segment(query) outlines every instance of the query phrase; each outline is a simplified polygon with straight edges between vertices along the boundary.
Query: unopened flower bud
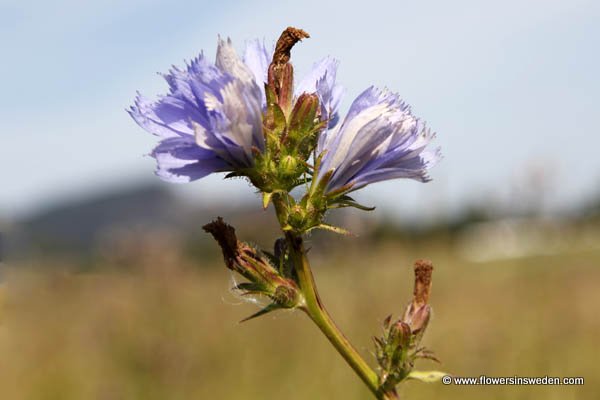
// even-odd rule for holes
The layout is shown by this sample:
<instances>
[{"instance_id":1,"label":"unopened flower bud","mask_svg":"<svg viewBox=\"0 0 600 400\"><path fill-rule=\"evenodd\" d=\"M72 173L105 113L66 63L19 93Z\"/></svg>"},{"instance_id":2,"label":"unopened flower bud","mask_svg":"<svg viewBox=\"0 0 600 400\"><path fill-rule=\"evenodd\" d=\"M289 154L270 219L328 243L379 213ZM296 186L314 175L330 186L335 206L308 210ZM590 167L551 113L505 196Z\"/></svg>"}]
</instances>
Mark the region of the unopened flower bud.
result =
<instances>
[{"instance_id":1,"label":"unopened flower bud","mask_svg":"<svg viewBox=\"0 0 600 400\"><path fill-rule=\"evenodd\" d=\"M295 286L291 286L287 284L283 284L278 286L277 286L272 296L271 296L276 303L281 305L285 308L292 308L298 305L300 300L300 296L298 290Z\"/></svg>"},{"instance_id":2,"label":"unopened flower bud","mask_svg":"<svg viewBox=\"0 0 600 400\"><path fill-rule=\"evenodd\" d=\"M310 129L314 126L314 122L319 108L319 102L317 94L302 93L298 98L294 106L290 120L290 130L298 130L305 131Z\"/></svg>"},{"instance_id":3,"label":"unopened flower bud","mask_svg":"<svg viewBox=\"0 0 600 400\"><path fill-rule=\"evenodd\" d=\"M391 325L388 338L390 342L397 347L407 348L410 342L411 332L411 328L408 324L403 321L398 321Z\"/></svg>"},{"instance_id":4,"label":"unopened flower bud","mask_svg":"<svg viewBox=\"0 0 600 400\"><path fill-rule=\"evenodd\" d=\"M285 176L295 175L298 168L298 161L295 156L288 155L283 157L282 158L280 162L279 169L282 175Z\"/></svg>"},{"instance_id":5,"label":"unopened flower bud","mask_svg":"<svg viewBox=\"0 0 600 400\"><path fill-rule=\"evenodd\" d=\"M298 98L295 104L290 117L288 137L292 146L294 146L297 152L307 159L316 145L316 140L318 133L324 128L325 123L319 120L318 114L320 109L318 96L315 94L302 93Z\"/></svg>"},{"instance_id":6,"label":"unopened flower bud","mask_svg":"<svg viewBox=\"0 0 600 400\"><path fill-rule=\"evenodd\" d=\"M300 231L305 230L310 223L309 218L307 214L307 209L300 204L296 204L290 208L290 212L288 222L295 230Z\"/></svg>"}]
</instances>

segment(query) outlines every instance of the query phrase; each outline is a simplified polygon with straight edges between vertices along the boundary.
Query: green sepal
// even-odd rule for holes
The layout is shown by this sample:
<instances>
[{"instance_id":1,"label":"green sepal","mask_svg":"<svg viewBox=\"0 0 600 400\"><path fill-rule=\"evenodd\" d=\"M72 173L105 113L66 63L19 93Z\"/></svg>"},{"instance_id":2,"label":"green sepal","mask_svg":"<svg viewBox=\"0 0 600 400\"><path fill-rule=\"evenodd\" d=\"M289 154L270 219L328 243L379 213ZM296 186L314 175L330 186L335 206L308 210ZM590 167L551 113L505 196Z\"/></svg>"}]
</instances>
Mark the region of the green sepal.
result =
<instances>
[{"instance_id":1,"label":"green sepal","mask_svg":"<svg viewBox=\"0 0 600 400\"><path fill-rule=\"evenodd\" d=\"M308 183L312 182L312 177L310 176L304 176L298 179L294 182L295 186L303 185Z\"/></svg>"},{"instance_id":2,"label":"green sepal","mask_svg":"<svg viewBox=\"0 0 600 400\"><path fill-rule=\"evenodd\" d=\"M279 267L276 269L280 270L281 263L281 259L277 258L273 253L263 250L262 249L262 254L267 257L268 261L273 265Z\"/></svg>"},{"instance_id":3,"label":"green sepal","mask_svg":"<svg viewBox=\"0 0 600 400\"><path fill-rule=\"evenodd\" d=\"M267 106L269 106L273 104L277 104L278 101L277 96L275 92L273 87L265 83L264 85L266 97L266 102Z\"/></svg>"},{"instance_id":4,"label":"green sepal","mask_svg":"<svg viewBox=\"0 0 600 400\"><path fill-rule=\"evenodd\" d=\"M285 115L282 109L277 102L277 97L273 91L274 90L265 84L265 88L267 99L267 108L263 120L263 129L268 148L278 152L280 145L281 137L285 136L285 133L287 129L287 123Z\"/></svg>"},{"instance_id":5,"label":"green sepal","mask_svg":"<svg viewBox=\"0 0 600 400\"><path fill-rule=\"evenodd\" d=\"M282 308L282 307L275 303L271 303L257 312L253 314L248 317L241 320L240 323L246 322L252 319L254 319L261 316L276 310Z\"/></svg>"},{"instance_id":6,"label":"green sepal","mask_svg":"<svg viewBox=\"0 0 600 400\"><path fill-rule=\"evenodd\" d=\"M263 193L262 199L262 203L263 209L267 209L268 206L271 201L273 194L273 192L269 192L271 193Z\"/></svg>"},{"instance_id":7,"label":"green sepal","mask_svg":"<svg viewBox=\"0 0 600 400\"><path fill-rule=\"evenodd\" d=\"M347 195L342 196L337 198L329 204L328 208L338 208L353 207L365 211L371 211L375 210L375 207L369 207L361 204L357 202L351 197Z\"/></svg>"},{"instance_id":8,"label":"green sepal","mask_svg":"<svg viewBox=\"0 0 600 400\"><path fill-rule=\"evenodd\" d=\"M335 171L333 169L328 171L327 171L320 180L314 182L314 186L311 191L310 196L313 197L322 197L327 186L332 176Z\"/></svg>"},{"instance_id":9,"label":"green sepal","mask_svg":"<svg viewBox=\"0 0 600 400\"><path fill-rule=\"evenodd\" d=\"M253 282L244 282L237 284L233 289L238 291L242 291L246 293L243 294L262 294L264 291L264 286Z\"/></svg>"},{"instance_id":10,"label":"green sepal","mask_svg":"<svg viewBox=\"0 0 600 400\"><path fill-rule=\"evenodd\" d=\"M337 189L332 191L327 194L327 197L333 199L350 191L354 185L352 184L347 184L343 186L338 188Z\"/></svg>"},{"instance_id":11,"label":"green sepal","mask_svg":"<svg viewBox=\"0 0 600 400\"><path fill-rule=\"evenodd\" d=\"M286 278L292 278L292 272L293 268L291 264L291 261L287 259L287 242L285 238L280 238L275 241L274 249L274 253L263 250L262 254L267 257L268 261L277 269L280 275Z\"/></svg>"},{"instance_id":12,"label":"green sepal","mask_svg":"<svg viewBox=\"0 0 600 400\"><path fill-rule=\"evenodd\" d=\"M315 163L314 168L315 172L319 170L320 168L323 157L326 155L327 151L326 149L319 154L315 154Z\"/></svg>"}]
</instances>

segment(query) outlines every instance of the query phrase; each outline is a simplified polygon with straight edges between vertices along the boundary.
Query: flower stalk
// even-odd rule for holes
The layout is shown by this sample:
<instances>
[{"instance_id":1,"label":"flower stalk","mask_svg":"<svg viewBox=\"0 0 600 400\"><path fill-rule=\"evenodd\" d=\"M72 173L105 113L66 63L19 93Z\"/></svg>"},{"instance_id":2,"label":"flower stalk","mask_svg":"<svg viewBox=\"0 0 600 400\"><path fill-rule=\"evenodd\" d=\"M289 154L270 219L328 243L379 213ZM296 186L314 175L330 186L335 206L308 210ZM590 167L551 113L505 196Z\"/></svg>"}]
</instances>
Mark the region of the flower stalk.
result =
<instances>
[{"instance_id":1,"label":"flower stalk","mask_svg":"<svg viewBox=\"0 0 600 400\"><path fill-rule=\"evenodd\" d=\"M298 279L300 290L304 298L304 303L300 308L306 313L350 366L378 399L393 399L380 391L378 375L364 360L337 326L322 303L305 250L302 237L292 232L287 232L286 237L290 254ZM278 218L285 209L284 201L280 196L276 196L273 200Z\"/></svg>"}]
</instances>

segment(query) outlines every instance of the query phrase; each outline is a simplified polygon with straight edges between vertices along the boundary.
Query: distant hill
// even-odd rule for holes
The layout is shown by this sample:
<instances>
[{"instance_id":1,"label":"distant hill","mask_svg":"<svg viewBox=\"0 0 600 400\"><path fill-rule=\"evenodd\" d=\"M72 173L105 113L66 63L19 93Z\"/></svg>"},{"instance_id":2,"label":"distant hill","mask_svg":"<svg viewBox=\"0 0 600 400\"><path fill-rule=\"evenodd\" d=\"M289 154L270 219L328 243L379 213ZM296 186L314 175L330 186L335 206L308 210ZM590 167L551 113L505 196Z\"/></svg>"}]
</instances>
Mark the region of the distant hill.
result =
<instances>
[{"instance_id":1,"label":"distant hill","mask_svg":"<svg viewBox=\"0 0 600 400\"><path fill-rule=\"evenodd\" d=\"M176 216L177 199L166 189L158 185L147 185L125 190L106 193L97 197L72 203L66 203L31 216L17 223L20 247L33 248L54 253L59 252L79 252L92 246L98 232L111 226L137 224L144 221L152 225L170 225L174 223Z\"/></svg>"},{"instance_id":2,"label":"distant hill","mask_svg":"<svg viewBox=\"0 0 600 400\"><path fill-rule=\"evenodd\" d=\"M260 207L260 199L249 191L245 201L228 201L222 199L214 203L185 201L172 190L172 185L156 182L123 189L116 189L82 200L68 201L17 221L0 221L0 260L47 259L66 256L87 259L131 249L133 253L145 253L148 249L169 248L176 253L198 259L218 255L218 248L200 227L220 215L236 228L241 239L269 249L276 238L281 235L271 207L265 211ZM412 242L434 238L459 242L463 232L469 232L470 227L488 221L505 221L515 216L509 215L493 215L488 208L479 205L464 210L450 219L441 219L432 224L408 224L385 216L379 211L368 213L356 210L334 210L328 216L328 223L346 228L363 238L360 242L353 241L352 245L367 244L368 240L388 240ZM559 216L562 225L600 225L600 202L595 201L580 209L578 214ZM320 246L347 246L349 239L338 237L331 241L331 232L315 232L310 235L309 241ZM518 215L522 219L535 224L538 216ZM321 241L321 235L327 236L327 240ZM506 238L493 239L504 242Z\"/></svg>"},{"instance_id":3,"label":"distant hill","mask_svg":"<svg viewBox=\"0 0 600 400\"><path fill-rule=\"evenodd\" d=\"M33 255L39 257L67 255L74 256L88 256L98 243L99 238L128 229L144 233L156 231L175 231L181 238L191 237L194 242L208 241L209 237L201 230L201 226L219 215L224 217L252 242L270 242L276 233L275 218L264 218L265 211L260 208L258 200L256 204L248 202L248 207L233 207L226 202L196 206L192 206L173 193L166 184L158 182L125 189L117 189L89 199L67 202L14 222L5 234L5 252L9 258L26 258Z\"/></svg>"}]
</instances>

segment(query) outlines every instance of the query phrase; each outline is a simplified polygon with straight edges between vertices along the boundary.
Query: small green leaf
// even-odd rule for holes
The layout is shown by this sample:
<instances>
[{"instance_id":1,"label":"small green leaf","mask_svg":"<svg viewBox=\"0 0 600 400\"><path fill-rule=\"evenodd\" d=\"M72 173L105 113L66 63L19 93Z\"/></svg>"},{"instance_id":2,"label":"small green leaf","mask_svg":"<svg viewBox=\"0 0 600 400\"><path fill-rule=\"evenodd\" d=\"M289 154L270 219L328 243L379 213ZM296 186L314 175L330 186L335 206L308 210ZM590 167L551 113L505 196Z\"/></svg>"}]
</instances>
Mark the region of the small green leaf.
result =
<instances>
[{"instance_id":1,"label":"small green leaf","mask_svg":"<svg viewBox=\"0 0 600 400\"><path fill-rule=\"evenodd\" d=\"M330 225L322 223L310 229L321 229L326 230L347 236L356 236L351 232L343 228Z\"/></svg>"},{"instance_id":2,"label":"small green leaf","mask_svg":"<svg viewBox=\"0 0 600 400\"><path fill-rule=\"evenodd\" d=\"M416 371L412 370L407 377L407 379L417 380L428 383L432 383L440 381L443 377L449 375L448 373L439 371Z\"/></svg>"}]
</instances>

